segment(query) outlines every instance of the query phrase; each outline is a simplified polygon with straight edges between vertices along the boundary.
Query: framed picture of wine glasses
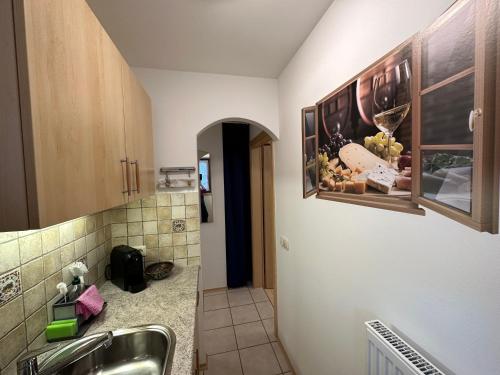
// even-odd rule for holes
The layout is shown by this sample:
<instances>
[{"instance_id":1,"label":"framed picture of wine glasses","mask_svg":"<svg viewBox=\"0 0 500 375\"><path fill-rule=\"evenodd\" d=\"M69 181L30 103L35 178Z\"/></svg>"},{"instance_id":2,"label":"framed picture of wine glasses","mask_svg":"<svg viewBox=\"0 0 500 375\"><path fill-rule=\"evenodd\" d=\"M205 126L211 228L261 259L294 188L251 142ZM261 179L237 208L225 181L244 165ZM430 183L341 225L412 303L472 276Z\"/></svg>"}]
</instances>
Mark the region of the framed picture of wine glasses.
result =
<instances>
[{"instance_id":1,"label":"framed picture of wine glasses","mask_svg":"<svg viewBox=\"0 0 500 375\"><path fill-rule=\"evenodd\" d=\"M317 103L317 149L318 179L317 190L320 197L345 202L353 200L357 203L378 207L389 205L393 208L412 211L421 215L421 210L411 201L412 175L411 171L412 155L412 54L413 38L395 49L345 84Z\"/></svg>"},{"instance_id":2,"label":"framed picture of wine glasses","mask_svg":"<svg viewBox=\"0 0 500 375\"><path fill-rule=\"evenodd\" d=\"M303 197L306 198L316 193L317 185L317 170L316 157L317 153L316 126L316 106L313 106L302 109L302 145L303 155L302 159L303 181Z\"/></svg>"}]
</instances>

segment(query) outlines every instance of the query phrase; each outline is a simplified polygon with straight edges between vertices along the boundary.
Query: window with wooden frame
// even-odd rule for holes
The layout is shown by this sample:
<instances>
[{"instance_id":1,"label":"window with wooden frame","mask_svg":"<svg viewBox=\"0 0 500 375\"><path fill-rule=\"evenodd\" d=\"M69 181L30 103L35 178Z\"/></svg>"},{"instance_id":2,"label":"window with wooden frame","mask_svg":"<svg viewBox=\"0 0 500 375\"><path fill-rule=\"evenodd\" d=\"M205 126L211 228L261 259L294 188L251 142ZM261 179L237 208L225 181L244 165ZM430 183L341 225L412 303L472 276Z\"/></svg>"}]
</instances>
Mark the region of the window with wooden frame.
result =
<instances>
[{"instance_id":1,"label":"window with wooden frame","mask_svg":"<svg viewBox=\"0 0 500 375\"><path fill-rule=\"evenodd\" d=\"M303 198L306 198L316 193L317 181L317 167L316 162L317 158L316 121L316 106L312 106L302 109L302 160L303 182Z\"/></svg>"},{"instance_id":2,"label":"window with wooden frame","mask_svg":"<svg viewBox=\"0 0 500 375\"><path fill-rule=\"evenodd\" d=\"M316 104L316 142L317 188L318 198L423 215L424 211L420 206L426 207L479 231L498 233L500 146L500 75L496 72L500 63L500 6L496 0L460 0L427 29L408 40ZM381 103L399 99L396 87L411 91L410 104L381 110ZM379 131L395 117L401 121L391 138ZM406 71L410 74L409 84L404 85L399 81ZM376 178L370 181L374 169L383 176L379 184Z\"/></svg>"}]
</instances>

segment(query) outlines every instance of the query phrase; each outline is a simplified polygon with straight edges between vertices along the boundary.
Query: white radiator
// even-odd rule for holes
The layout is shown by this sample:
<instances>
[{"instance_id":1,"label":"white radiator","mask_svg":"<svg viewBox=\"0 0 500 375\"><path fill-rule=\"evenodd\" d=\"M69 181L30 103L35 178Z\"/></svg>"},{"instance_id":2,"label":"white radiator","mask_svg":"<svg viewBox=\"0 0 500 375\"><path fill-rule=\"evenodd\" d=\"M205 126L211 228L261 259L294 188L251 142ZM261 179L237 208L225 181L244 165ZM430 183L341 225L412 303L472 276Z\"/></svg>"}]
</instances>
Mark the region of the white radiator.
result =
<instances>
[{"instance_id":1,"label":"white radiator","mask_svg":"<svg viewBox=\"0 0 500 375\"><path fill-rule=\"evenodd\" d=\"M402 339L378 320L373 320L365 323L368 335L368 375L444 375L444 373L431 363Z\"/></svg>"}]
</instances>

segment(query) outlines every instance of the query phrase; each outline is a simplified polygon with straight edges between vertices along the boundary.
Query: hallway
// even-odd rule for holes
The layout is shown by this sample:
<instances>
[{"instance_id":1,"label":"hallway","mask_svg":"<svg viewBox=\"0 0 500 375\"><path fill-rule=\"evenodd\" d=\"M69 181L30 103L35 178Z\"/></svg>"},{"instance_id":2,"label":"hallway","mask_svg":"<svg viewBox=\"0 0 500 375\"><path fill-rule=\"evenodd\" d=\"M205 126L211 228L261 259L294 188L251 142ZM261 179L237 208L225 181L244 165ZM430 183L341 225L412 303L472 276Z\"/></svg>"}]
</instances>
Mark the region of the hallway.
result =
<instances>
[{"instance_id":1,"label":"hallway","mask_svg":"<svg viewBox=\"0 0 500 375\"><path fill-rule=\"evenodd\" d=\"M291 368L280 344L274 334L274 309L265 291L260 289L245 288L212 291L204 293L204 327L203 338L208 357L208 369L202 375L276 375L280 374L291 375Z\"/></svg>"}]
</instances>

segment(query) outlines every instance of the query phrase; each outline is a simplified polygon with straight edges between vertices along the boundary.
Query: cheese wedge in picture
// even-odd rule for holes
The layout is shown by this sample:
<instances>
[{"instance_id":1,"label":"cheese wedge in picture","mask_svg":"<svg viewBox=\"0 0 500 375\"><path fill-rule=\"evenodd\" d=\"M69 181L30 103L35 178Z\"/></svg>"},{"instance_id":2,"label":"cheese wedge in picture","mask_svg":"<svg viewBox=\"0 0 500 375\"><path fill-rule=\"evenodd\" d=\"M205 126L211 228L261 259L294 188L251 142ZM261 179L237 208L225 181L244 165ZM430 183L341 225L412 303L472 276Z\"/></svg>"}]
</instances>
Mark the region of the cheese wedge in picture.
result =
<instances>
[{"instance_id":1,"label":"cheese wedge in picture","mask_svg":"<svg viewBox=\"0 0 500 375\"><path fill-rule=\"evenodd\" d=\"M342 147L339 152L340 159L344 162L351 171L353 171L357 169L362 172L375 169L379 165L389 167L388 163L382 159L373 154L361 145L355 143L351 143Z\"/></svg>"},{"instance_id":2,"label":"cheese wedge in picture","mask_svg":"<svg viewBox=\"0 0 500 375\"><path fill-rule=\"evenodd\" d=\"M389 194L395 181L397 176L397 172L391 168L388 168L380 164L379 164L368 174L367 183L370 186L386 194Z\"/></svg>"}]
</instances>

